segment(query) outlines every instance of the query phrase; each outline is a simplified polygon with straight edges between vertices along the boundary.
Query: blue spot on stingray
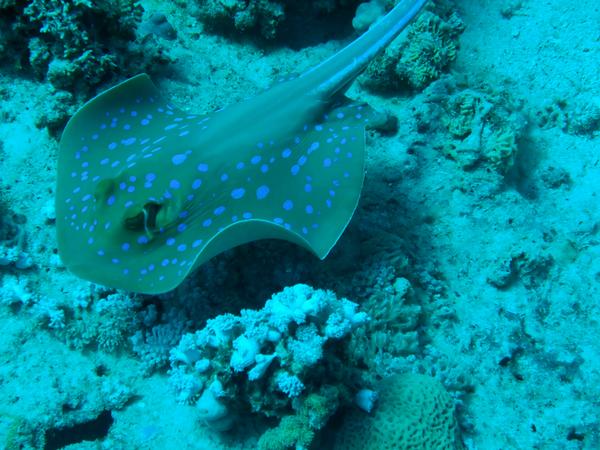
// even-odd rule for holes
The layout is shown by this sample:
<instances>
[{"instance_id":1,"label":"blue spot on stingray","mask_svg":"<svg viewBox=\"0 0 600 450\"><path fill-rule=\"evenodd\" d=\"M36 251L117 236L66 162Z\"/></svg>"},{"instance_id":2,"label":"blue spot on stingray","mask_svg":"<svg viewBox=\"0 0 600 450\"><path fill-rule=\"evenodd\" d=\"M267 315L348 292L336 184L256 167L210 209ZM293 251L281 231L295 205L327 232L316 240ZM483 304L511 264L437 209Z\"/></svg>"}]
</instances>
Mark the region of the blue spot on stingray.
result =
<instances>
[{"instance_id":1,"label":"blue spot on stingray","mask_svg":"<svg viewBox=\"0 0 600 450\"><path fill-rule=\"evenodd\" d=\"M162 260L161 265L164 267L166 267L169 263L170 262L168 258L167 260L166 258Z\"/></svg>"},{"instance_id":2,"label":"blue spot on stingray","mask_svg":"<svg viewBox=\"0 0 600 450\"><path fill-rule=\"evenodd\" d=\"M298 165L302 166L303 165L306 163L307 159L308 158L304 155L302 155L298 160Z\"/></svg>"},{"instance_id":3,"label":"blue spot on stingray","mask_svg":"<svg viewBox=\"0 0 600 450\"><path fill-rule=\"evenodd\" d=\"M107 200L107 204L110 206L114 204L116 200L114 195L111 195Z\"/></svg>"},{"instance_id":4,"label":"blue spot on stingray","mask_svg":"<svg viewBox=\"0 0 600 450\"><path fill-rule=\"evenodd\" d=\"M223 182L228 180L229 177L228 174L224 173L225 174L222 174L220 178Z\"/></svg>"},{"instance_id":5,"label":"blue spot on stingray","mask_svg":"<svg viewBox=\"0 0 600 450\"><path fill-rule=\"evenodd\" d=\"M201 163L197 165L197 170L201 172L207 172L208 170L208 165L204 163Z\"/></svg>"},{"instance_id":6,"label":"blue spot on stingray","mask_svg":"<svg viewBox=\"0 0 600 450\"><path fill-rule=\"evenodd\" d=\"M200 179L195 179L192 184L192 188L195 190L199 188L201 186L202 182Z\"/></svg>"},{"instance_id":7,"label":"blue spot on stingray","mask_svg":"<svg viewBox=\"0 0 600 450\"><path fill-rule=\"evenodd\" d=\"M244 162L238 162L236 166L237 169L240 170L244 168L245 166Z\"/></svg>"},{"instance_id":8,"label":"blue spot on stingray","mask_svg":"<svg viewBox=\"0 0 600 450\"><path fill-rule=\"evenodd\" d=\"M108 145L108 149L110 150L114 150L118 145L116 142L112 142Z\"/></svg>"},{"instance_id":9,"label":"blue spot on stingray","mask_svg":"<svg viewBox=\"0 0 600 450\"><path fill-rule=\"evenodd\" d=\"M278 224L283 224L284 220L282 218L278 217L277 217L273 219L274 222Z\"/></svg>"},{"instance_id":10,"label":"blue spot on stingray","mask_svg":"<svg viewBox=\"0 0 600 450\"><path fill-rule=\"evenodd\" d=\"M172 157L172 161L174 165L178 165L182 164L185 160L186 159L186 155L182 154L177 154Z\"/></svg>"},{"instance_id":11,"label":"blue spot on stingray","mask_svg":"<svg viewBox=\"0 0 600 450\"><path fill-rule=\"evenodd\" d=\"M249 212L244 212L242 215L242 216L244 219L248 219L252 218L252 214Z\"/></svg>"},{"instance_id":12,"label":"blue spot on stingray","mask_svg":"<svg viewBox=\"0 0 600 450\"><path fill-rule=\"evenodd\" d=\"M214 214L217 215L219 215L223 213L224 212L226 208L223 206L219 206L214 210Z\"/></svg>"},{"instance_id":13,"label":"blue spot on stingray","mask_svg":"<svg viewBox=\"0 0 600 450\"><path fill-rule=\"evenodd\" d=\"M185 230L187 227L185 223L180 223L177 227L177 231L181 233L181 232L185 231Z\"/></svg>"},{"instance_id":14,"label":"blue spot on stingray","mask_svg":"<svg viewBox=\"0 0 600 450\"><path fill-rule=\"evenodd\" d=\"M147 175L146 173L145 179L149 182L151 182L155 180L156 179L156 175L153 173L148 173Z\"/></svg>"},{"instance_id":15,"label":"blue spot on stingray","mask_svg":"<svg viewBox=\"0 0 600 450\"><path fill-rule=\"evenodd\" d=\"M252 164L257 164L261 161L261 157L260 155L256 155L252 157L250 161L251 161Z\"/></svg>"},{"instance_id":16,"label":"blue spot on stingray","mask_svg":"<svg viewBox=\"0 0 600 450\"><path fill-rule=\"evenodd\" d=\"M212 219L208 218L209 219L204 220L202 224L205 228L210 226L212 223Z\"/></svg>"},{"instance_id":17,"label":"blue spot on stingray","mask_svg":"<svg viewBox=\"0 0 600 450\"><path fill-rule=\"evenodd\" d=\"M178 251L182 252L186 250L187 246L184 244L180 244L177 248Z\"/></svg>"},{"instance_id":18,"label":"blue spot on stingray","mask_svg":"<svg viewBox=\"0 0 600 450\"><path fill-rule=\"evenodd\" d=\"M293 203L292 201L288 199L283 202L283 209L287 210L288 211L292 209L293 207Z\"/></svg>"},{"instance_id":19,"label":"blue spot on stingray","mask_svg":"<svg viewBox=\"0 0 600 450\"><path fill-rule=\"evenodd\" d=\"M269 193L269 189L268 186L264 185L262 185L258 187L256 191L256 195L257 199L261 200L265 198Z\"/></svg>"},{"instance_id":20,"label":"blue spot on stingray","mask_svg":"<svg viewBox=\"0 0 600 450\"><path fill-rule=\"evenodd\" d=\"M181 183L177 180L173 179L172 181L171 179L169 186L173 189L179 189L181 187Z\"/></svg>"},{"instance_id":21,"label":"blue spot on stingray","mask_svg":"<svg viewBox=\"0 0 600 450\"><path fill-rule=\"evenodd\" d=\"M268 172L269 168L270 167L266 164L262 164L260 169L262 173L264 173Z\"/></svg>"},{"instance_id":22,"label":"blue spot on stingray","mask_svg":"<svg viewBox=\"0 0 600 450\"><path fill-rule=\"evenodd\" d=\"M123 251L128 251L130 247L130 244L128 243L123 243L121 247Z\"/></svg>"},{"instance_id":23,"label":"blue spot on stingray","mask_svg":"<svg viewBox=\"0 0 600 450\"><path fill-rule=\"evenodd\" d=\"M310 205L306 205L305 210L307 214L312 214L314 210L312 205L308 204Z\"/></svg>"},{"instance_id":24,"label":"blue spot on stingray","mask_svg":"<svg viewBox=\"0 0 600 450\"><path fill-rule=\"evenodd\" d=\"M245 189L243 188L237 188L231 191L231 197L235 199L239 199L243 197L245 194Z\"/></svg>"},{"instance_id":25,"label":"blue spot on stingray","mask_svg":"<svg viewBox=\"0 0 600 450\"><path fill-rule=\"evenodd\" d=\"M312 185L310 184L305 184L304 189L305 193L306 191L307 193L312 191Z\"/></svg>"},{"instance_id":26,"label":"blue spot on stingray","mask_svg":"<svg viewBox=\"0 0 600 450\"><path fill-rule=\"evenodd\" d=\"M325 158L323 161L323 166L327 168L330 167L332 163L330 158Z\"/></svg>"},{"instance_id":27,"label":"blue spot on stingray","mask_svg":"<svg viewBox=\"0 0 600 450\"><path fill-rule=\"evenodd\" d=\"M297 175L300 169L300 166L296 164L291 167L291 172L293 176Z\"/></svg>"},{"instance_id":28,"label":"blue spot on stingray","mask_svg":"<svg viewBox=\"0 0 600 450\"><path fill-rule=\"evenodd\" d=\"M171 237L166 240L166 245L171 246L175 244L175 238L174 238Z\"/></svg>"},{"instance_id":29,"label":"blue spot on stingray","mask_svg":"<svg viewBox=\"0 0 600 450\"><path fill-rule=\"evenodd\" d=\"M195 248L199 247L201 245L202 241L203 240L196 240L192 243L192 247Z\"/></svg>"},{"instance_id":30,"label":"blue spot on stingray","mask_svg":"<svg viewBox=\"0 0 600 450\"><path fill-rule=\"evenodd\" d=\"M292 153L291 149L287 148L283 150L281 156L284 158L288 158L291 154Z\"/></svg>"},{"instance_id":31,"label":"blue spot on stingray","mask_svg":"<svg viewBox=\"0 0 600 450\"><path fill-rule=\"evenodd\" d=\"M131 137L127 139L121 141L122 144L128 146L134 144L136 142L136 138L135 137Z\"/></svg>"}]
</instances>

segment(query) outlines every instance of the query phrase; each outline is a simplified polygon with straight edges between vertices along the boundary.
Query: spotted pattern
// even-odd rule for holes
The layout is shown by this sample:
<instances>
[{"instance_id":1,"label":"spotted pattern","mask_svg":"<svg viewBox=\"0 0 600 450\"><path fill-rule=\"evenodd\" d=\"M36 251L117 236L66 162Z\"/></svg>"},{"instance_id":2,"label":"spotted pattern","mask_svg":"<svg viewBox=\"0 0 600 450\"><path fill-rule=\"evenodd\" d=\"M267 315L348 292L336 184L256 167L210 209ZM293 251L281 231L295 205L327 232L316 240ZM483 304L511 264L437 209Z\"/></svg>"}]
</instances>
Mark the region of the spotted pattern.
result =
<instances>
[{"instance_id":1,"label":"spotted pattern","mask_svg":"<svg viewBox=\"0 0 600 450\"><path fill-rule=\"evenodd\" d=\"M347 223L356 205L363 174L364 123L369 121L369 113L360 106L345 106L286 136L271 140L267 134L258 142L248 142L245 148L234 148L230 154L203 151L205 131L219 126L219 118L227 109L207 116L185 114L162 100L149 80L141 75L96 98L70 121L61 143L57 195L57 219L60 253L66 265L78 275L103 284L143 292L162 292L178 285L194 266L204 261L202 254L227 249L239 243L229 238L228 230L257 220L273 224L322 257L327 253ZM224 140L231 133L223 131Z\"/></svg>"}]
</instances>

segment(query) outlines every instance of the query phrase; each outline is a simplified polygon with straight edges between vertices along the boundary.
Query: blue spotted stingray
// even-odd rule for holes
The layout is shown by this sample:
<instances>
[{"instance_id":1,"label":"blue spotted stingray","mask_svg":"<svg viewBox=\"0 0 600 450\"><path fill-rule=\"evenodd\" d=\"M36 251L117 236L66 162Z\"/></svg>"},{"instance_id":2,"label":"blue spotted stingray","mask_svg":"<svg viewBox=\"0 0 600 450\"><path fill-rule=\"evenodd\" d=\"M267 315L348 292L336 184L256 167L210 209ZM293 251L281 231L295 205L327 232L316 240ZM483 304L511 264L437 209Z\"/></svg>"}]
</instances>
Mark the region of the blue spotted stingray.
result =
<instances>
[{"instance_id":1,"label":"blue spotted stingray","mask_svg":"<svg viewBox=\"0 0 600 450\"><path fill-rule=\"evenodd\" d=\"M284 81L251 99L206 115L188 114L165 101L147 75L138 75L112 88L86 103L68 122L60 142L56 204L58 247L63 263L76 275L99 284L144 293L160 293L176 288L193 269L223 251L254 240L270 238L289 240L324 258L339 239L356 209L364 178L365 128L372 116L367 108L354 104L339 105L344 92L379 51L389 44L421 9L426 0L403 0L365 34L319 65L296 78Z\"/></svg>"}]
</instances>

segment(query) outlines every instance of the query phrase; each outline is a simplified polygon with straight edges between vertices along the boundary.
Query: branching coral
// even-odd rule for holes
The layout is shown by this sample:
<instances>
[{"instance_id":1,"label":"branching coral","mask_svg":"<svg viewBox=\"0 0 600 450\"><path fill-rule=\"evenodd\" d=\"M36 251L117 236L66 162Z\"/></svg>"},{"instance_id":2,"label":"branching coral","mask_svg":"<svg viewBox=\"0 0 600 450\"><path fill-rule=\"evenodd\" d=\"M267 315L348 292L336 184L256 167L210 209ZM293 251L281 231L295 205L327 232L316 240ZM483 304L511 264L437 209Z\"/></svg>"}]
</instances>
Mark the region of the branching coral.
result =
<instances>
[{"instance_id":1,"label":"branching coral","mask_svg":"<svg viewBox=\"0 0 600 450\"><path fill-rule=\"evenodd\" d=\"M284 449L294 445L307 445L316 431L320 429L341 404L352 402L353 389L364 384L360 368L347 364L357 359L349 355L350 349L348 345L350 334L367 324L368 316L363 312L357 311L357 305L345 299L339 300L330 292L314 290L307 285L296 285L273 296L262 310L243 310L240 316L225 314L209 320L205 328L193 334L184 335L180 343L172 352L172 382L181 400L196 404L201 419L214 428L221 430L231 427L239 412L250 411L268 417L281 419L279 425L261 437L260 447L266 449Z\"/></svg>"}]
</instances>

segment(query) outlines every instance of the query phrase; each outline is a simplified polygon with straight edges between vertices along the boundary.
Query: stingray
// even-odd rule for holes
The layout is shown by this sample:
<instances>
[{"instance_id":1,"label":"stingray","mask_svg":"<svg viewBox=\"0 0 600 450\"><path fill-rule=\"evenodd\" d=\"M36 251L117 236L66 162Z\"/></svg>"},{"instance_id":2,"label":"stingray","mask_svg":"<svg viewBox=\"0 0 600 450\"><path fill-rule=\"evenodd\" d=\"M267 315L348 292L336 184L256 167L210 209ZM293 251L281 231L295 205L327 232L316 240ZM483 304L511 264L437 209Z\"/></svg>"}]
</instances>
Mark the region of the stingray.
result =
<instances>
[{"instance_id":1,"label":"stingray","mask_svg":"<svg viewBox=\"0 0 600 450\"><path fill-rule=\"evenodd\" d=\"M154 295L177 287L192 270L223 251L258 239L283 239L302 246L323 260L338 240L357 207L364 179L365 127L373 117L371 110L363 105L341 103L345 91L377 53L387 46L419 12L426 0L403 0L367 32L324 62L301 75L275 84L272 88L246 101L206 115L190 114L165 101L146 73L133 77L91 99L69 121L60 140L56 197L57 238L60 257L68 269L79 277L111 287Z\"/></svg>"}]
</instances>

